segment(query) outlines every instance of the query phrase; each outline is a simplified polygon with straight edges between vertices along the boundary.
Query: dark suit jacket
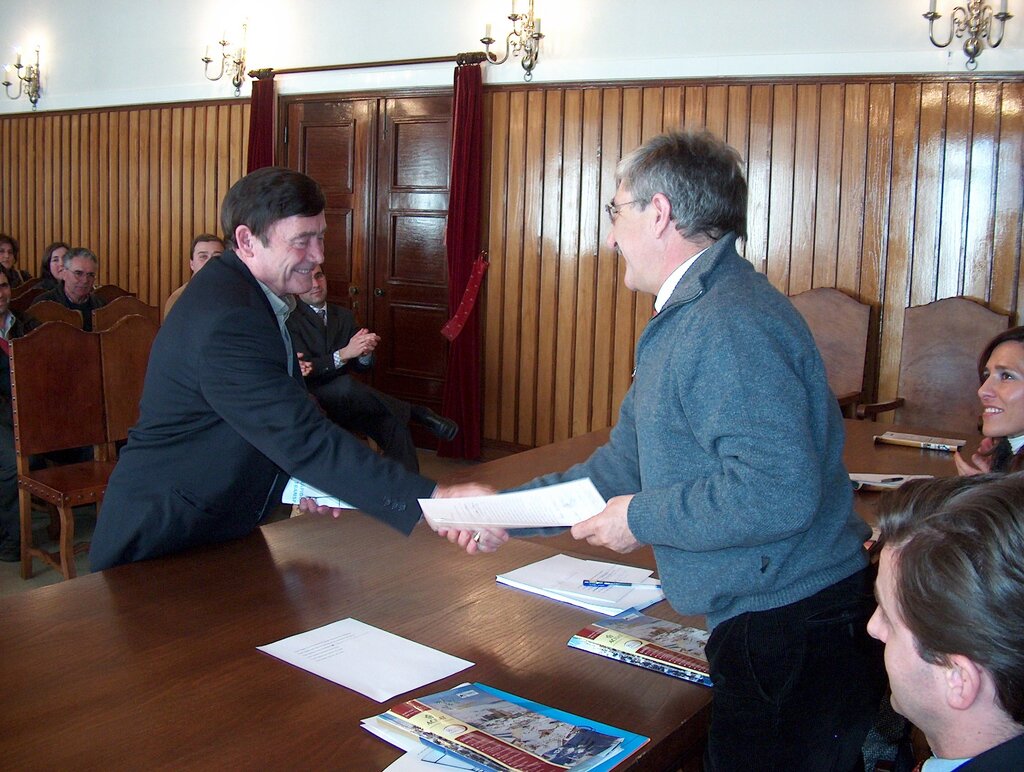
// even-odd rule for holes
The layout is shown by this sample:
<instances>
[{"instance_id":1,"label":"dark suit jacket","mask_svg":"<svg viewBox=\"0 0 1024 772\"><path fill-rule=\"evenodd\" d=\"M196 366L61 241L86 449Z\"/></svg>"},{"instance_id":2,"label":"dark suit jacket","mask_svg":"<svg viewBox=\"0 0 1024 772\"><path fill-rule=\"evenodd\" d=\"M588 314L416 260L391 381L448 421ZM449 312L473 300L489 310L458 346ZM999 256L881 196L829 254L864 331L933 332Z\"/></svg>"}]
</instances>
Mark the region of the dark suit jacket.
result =
<instances>
[{"instance_id":1,"label":"dark suit jacket","mask_svg":"<svg viewBox=\"0 0 1024 772\"><path fill-rule=\"evenodd\" d=\"M286 323L292 337L296 352L303 352L314 367L308 381L313 386L326 382L340 375L366 371L371 365L361 363L356 359L347 361L341 369L335 367L332 353L344 347L359 328L351 311L343 306L328 304L327 326L323 324L320 317L305 303L300 300Z\"/></svg>"},{"instance_id":2,"label":"dark suit jacket","mask_svg":"<svg viewBox=\"0 0 1024 772\"><path fill-rule=\"evenodd\" d=\"M321 415L306 393L296 361L289 376L286 350L278 324L266 296L243 262L230 250L197 274L156 337L149 361L138 421L111 477L93 537L90 558L94 570L183 550L192 546L240 537L252 531L276 504L289 474L343 499L408 534L422 513L415 499L429 496L435 484L378 455Z\"/></svg>"},{"instance_id":3,"label":"dark suit jacket","mask_svg":"<svg viewBox=\"0 0 1024 772\"><path fill-rule=\"evenodd\" d=\"M1024 770L1024 735L1020 735L980 754L957 768L957 772L1005 772L1011 770Z\"/></svg>"},{"instance_id":4,"label":"dark suit jacket","mask_svg":"<svg viewBox=\"0 0 1024 772\"><path fill-rule=\"evenodd\" d=\"M83 331L92 331L92 310L105 305L105 301L91 292L84 302L78 304L72 303L65 293L63 282L59 282L55 288L39 295L33 300L30 306L43 301L52 301L71 309L80 311L83 316Z\"/></svg>"}]
</instances>

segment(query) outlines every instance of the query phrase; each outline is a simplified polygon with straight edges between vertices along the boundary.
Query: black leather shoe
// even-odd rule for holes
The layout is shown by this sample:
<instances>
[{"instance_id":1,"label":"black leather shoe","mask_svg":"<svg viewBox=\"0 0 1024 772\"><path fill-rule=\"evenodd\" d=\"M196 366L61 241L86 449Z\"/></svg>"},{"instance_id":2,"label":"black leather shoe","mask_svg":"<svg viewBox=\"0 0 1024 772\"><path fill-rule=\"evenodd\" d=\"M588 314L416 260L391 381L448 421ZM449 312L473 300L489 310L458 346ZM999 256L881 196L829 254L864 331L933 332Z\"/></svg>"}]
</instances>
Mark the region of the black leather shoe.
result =
<instances>
[{"instance_id":1,"label":"black leather shoe","mask_svg":"<svg viewBox=\"0 0 1024 772\"><path fill-rule=\"evenodd\" d=\"M433 411L421 406L414 406L411 415L412 420L422 425L441 440L450 442L457 435L459 428L456 422L452 420L439 415Z\"/></svg>"}]
</instances>

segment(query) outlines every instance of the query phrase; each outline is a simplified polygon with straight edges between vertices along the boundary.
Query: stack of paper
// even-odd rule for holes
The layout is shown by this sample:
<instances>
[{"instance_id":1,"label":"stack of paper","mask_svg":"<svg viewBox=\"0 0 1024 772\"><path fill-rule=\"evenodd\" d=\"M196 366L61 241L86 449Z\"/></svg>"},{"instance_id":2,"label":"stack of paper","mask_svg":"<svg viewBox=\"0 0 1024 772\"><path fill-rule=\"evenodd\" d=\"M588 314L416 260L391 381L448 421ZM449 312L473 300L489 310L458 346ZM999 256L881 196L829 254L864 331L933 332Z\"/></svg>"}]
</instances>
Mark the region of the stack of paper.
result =
<instances>
[{"instance_id":1,"label":"stack of paper","mask_svg":"<svg viewBox=\"0 0 1024 772\"><path fill-rule=\"evenodd\" d=\"M907 481L918 479L930 479L933 475L919 475L851 473L849 475L854 490L886 490L898 488Z\"/></svg>"},{"instance_id":2,"label":"stack of paper","mask_svg":"<svg viewBox=\"0 0 1024 772\"><path fill-rule=\"evenodd\" d=\"M632 608L643 609L665 598L660 583L651 577L653 571L635 567L575 558L560 554L497 576L499 583L610 616ZM583 586L584 581L615 583L607 586L597 587Z\"/></svg>"}]
</instances>

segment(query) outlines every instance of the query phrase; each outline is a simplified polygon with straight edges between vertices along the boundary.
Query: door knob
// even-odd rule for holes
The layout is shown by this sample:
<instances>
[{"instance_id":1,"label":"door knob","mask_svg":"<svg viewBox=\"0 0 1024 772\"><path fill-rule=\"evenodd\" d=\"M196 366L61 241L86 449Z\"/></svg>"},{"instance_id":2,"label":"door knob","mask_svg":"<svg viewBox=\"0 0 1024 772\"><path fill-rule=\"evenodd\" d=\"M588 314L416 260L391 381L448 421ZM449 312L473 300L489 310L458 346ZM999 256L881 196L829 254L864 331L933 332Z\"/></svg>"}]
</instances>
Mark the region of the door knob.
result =
<instances>
[{"instance_id":1,"label":"door knob","mask_svg":"<svg viewBox=\"0 0 1024 772\"><path fill-rule=\"evenodd\" d=\"M379 288L375 288L374 292L375 296L379 297L383 297L386 293L384 289L377 287Z\"/></svg>"},{"instance_id":2,"label":"door knob","mask_svg":"<svg viewBox=\"0 0 1024 772\"><path fill-rule=\"evenodd\" d=\"M360 290L357 285L350 285L348 289L349 296L355 296L359 294Z\"/></svg>"}]
</instances>

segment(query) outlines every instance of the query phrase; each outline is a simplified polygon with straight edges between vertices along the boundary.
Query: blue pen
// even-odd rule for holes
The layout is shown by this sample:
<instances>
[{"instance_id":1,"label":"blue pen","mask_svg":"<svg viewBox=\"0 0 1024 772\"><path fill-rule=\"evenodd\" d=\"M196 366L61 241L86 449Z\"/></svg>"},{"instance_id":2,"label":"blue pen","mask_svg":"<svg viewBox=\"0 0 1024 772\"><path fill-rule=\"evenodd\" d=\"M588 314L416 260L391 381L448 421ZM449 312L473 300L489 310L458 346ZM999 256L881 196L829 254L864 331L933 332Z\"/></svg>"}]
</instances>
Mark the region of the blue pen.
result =
<instances>
[{"instance_id":1,"label":"blue pen","mask_svg":"<svg viewBox=\"0 0 1024 772\"><path fill-rule=\"evenodd\" d=\"M661 583L637 583L613 581L595 580L588 580L583 580L582 585L586 587L596 588L613 587L642 588L657 589L661 589Z\"/></svg>"}]
</instances>

